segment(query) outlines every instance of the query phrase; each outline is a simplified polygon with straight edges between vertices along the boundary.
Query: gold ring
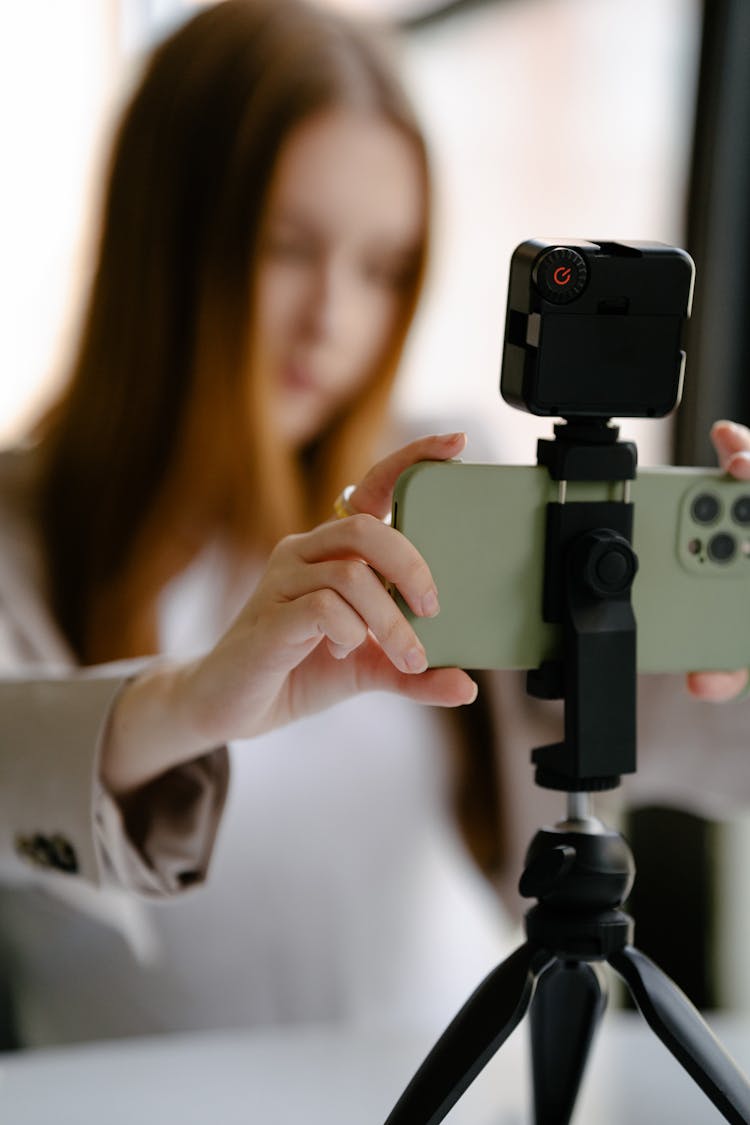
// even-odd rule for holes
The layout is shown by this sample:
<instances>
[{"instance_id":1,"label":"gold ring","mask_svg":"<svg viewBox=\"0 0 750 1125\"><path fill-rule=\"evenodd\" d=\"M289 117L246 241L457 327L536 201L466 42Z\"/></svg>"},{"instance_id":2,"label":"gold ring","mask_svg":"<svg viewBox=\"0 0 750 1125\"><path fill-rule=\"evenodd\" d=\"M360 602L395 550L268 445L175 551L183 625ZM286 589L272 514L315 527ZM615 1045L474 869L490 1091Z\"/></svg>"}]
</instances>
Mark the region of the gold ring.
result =
<instances>
[{"instance_id":1,"label":"gold ring","mask_svg":"<svg viewBox=\"0 0 750 1125\"><path fill-rule=\"evenodd\" d=\"M336 498L333 504L333 510L336 518L342 519L356 514L356 510L352 506L350 502L350 498L356 489L357 485L351 484L346 486Z\"/></svg>"}]
</instances>

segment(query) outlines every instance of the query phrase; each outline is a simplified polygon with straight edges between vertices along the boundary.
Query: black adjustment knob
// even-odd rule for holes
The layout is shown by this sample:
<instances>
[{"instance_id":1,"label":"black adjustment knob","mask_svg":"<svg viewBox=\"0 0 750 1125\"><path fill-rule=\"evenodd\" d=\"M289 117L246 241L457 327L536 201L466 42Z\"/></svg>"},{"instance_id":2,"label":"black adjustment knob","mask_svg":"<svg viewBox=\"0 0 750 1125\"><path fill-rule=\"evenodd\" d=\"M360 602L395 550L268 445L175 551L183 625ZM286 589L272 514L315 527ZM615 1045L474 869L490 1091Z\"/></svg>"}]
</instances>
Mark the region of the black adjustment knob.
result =
<instances>
[{"instance_id":1,"label":"black adjustment knob","mask_svg":"<svg viewBox=\"0 0 750 1125\"><path fill-rule=\"evenodd\" d=\"M542 297L546 300L556 304L566 304L576 299L584 290L588 281L589 273L587 263L581 254L571 248L557 247L543 252L536 261L532 273L532 279Z\"/></svg>"},{"instance_id":2,"label":"black adjustment knob","mask_svg":"<svg viewBox=\"0 0 750 1125\"><path fill-rule=\"evenodd\" d=\"M638 567L637 558L629 542L614 531L603 530L586 533L575 543L575 553L572 560L574 566L580 566L581 576L586 588L597 597L606 598L625 593L631 586Z\"/></svg>"},{"instance_id":3,"label":"black adjustment knob","mask_svg":"<svg viewBox=\"0 0 750 1125\"><path fill-rule=\"evenodd\" d=\"M619 549L615 547L603 554L596 563L596 575L600 584L607 589L619 590L627 583L630 573L627 556Z\"/></svg>"},{"instance_id":4,"label":"black adjustment knob","mask_svg":"<svg viewBox=\"0 0 750 1125\"><path fill-rule=\"evenodd\" d=\"M569 845L560 845L547 850L538 855L525 869L519 882L519 892L524 898L539 898L548 893L558 885L571 869L576 859L576 849Z\"/></svg>"}]
</instances>

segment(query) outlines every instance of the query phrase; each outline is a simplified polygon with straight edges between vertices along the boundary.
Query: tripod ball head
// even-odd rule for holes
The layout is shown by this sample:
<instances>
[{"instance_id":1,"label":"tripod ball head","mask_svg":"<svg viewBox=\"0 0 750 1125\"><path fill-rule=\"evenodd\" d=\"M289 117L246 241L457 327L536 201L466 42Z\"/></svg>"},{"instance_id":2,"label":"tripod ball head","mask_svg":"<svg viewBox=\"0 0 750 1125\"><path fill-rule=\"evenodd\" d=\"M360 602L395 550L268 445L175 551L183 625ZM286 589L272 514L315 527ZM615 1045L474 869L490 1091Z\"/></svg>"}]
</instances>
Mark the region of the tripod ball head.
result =
<instances>
[{"instance_id":1,"label":"tripod ball head","mask_svg":"<svg viewBox=\"0 0 750 1125\"><path fill-rule=\"evenodd\" d=\"M596 822L595 830L570 828L568 822L553 828L541 828L532 841L518 889L523 896L537 898L537 903L526 913L526 929L530 943L563 959L603 960L631 943L633 935L633 920L620 909L634 882L635 866L629 847L621 836Z\"/></svg>"},{"instance_id":2,"label":"tripod ball head","mask_svg":"<svg viewBox=\"0 0 750 1125\"><path fill-rule=\"evenodd\" d=\"M635 873L635 867L631 851L621 835L612 831L586 832L556 828L543 828L535 836L528 850L525 868L519 884L520 895L554 906L605 909L619 907L630 893Z\"/></svg>"}]
</instances>

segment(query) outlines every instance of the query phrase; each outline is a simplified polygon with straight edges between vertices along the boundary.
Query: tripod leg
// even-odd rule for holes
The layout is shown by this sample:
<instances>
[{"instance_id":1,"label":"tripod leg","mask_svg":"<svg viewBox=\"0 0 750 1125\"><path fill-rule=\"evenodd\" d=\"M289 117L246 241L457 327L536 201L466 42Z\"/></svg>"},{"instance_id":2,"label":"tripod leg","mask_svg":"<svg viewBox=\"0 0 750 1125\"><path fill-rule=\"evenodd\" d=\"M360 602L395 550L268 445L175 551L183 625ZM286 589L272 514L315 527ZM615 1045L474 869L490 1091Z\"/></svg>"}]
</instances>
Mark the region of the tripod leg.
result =
<instances>
[{"instance_id":1,"label":"tripod leg","mask_svg":"<svg viewBox=\"0 0 750 1125\"><path fill-rule=\"evenodd\" d=\"M536 1125L567 1125L571 1117L593 1037L607 1004L607 985L602 969L589 963L560 961L555 963L543 973L538 982L531 1005L531 1045Z\"/></svg>"},{"instance_id":2,"label":"tripod leg","mask_svg":"<svg viewBox=\"0 0 750 1125\"><path fill-rule=\"evenodd\" d=\"M538 977L552 958L552 954L526 942L486 977L454 1018L425 1059L388 1117L385 1125L438 1125L520 1021L527 1009Z\"/></svg>"},{"instance_id":3,"label":"tripod leg","mask_svg":"<svg viewBox=\"0 0 750 1125\"><path fill-rule=\"evenodd\" d=\"M627 985L647 1023L727 1120L735 1125L750 1125L750 1084L687 997L658 966L631 945L607 958Z\"/></svg>"}]
</instances>

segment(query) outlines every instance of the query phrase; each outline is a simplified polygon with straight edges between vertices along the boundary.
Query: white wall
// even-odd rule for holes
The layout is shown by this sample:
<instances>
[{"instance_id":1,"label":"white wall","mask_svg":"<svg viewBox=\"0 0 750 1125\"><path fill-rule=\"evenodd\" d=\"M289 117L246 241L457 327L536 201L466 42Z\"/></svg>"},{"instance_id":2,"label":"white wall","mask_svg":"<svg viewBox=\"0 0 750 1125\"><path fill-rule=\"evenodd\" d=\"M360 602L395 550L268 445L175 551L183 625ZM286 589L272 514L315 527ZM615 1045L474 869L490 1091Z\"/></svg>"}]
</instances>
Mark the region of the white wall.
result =
<instances>
[{"instance_id":1,"label":"white wall","mask_svg":"<svg viewBox=\"0 0 750 1125\"><path fill-rule=\"evenodd\" d=\"M113 67L118 61L116 5L88 0L38 0L4 7L0 49L0 134L3 143L0 183L0 442L14 436L39 400L66 344L86 273L87 254L82 227L92 210L94 154L111 93Z\"/></svg>"}]
</instances>

